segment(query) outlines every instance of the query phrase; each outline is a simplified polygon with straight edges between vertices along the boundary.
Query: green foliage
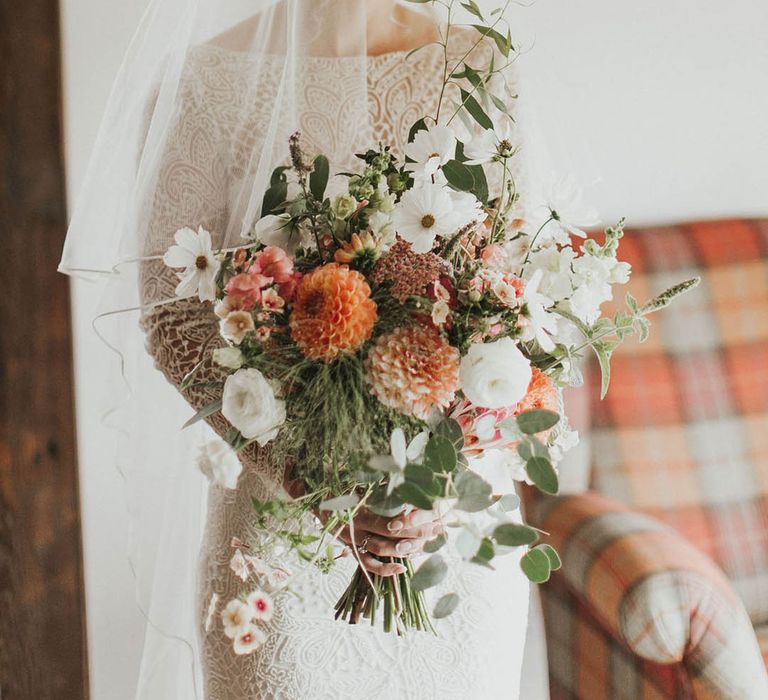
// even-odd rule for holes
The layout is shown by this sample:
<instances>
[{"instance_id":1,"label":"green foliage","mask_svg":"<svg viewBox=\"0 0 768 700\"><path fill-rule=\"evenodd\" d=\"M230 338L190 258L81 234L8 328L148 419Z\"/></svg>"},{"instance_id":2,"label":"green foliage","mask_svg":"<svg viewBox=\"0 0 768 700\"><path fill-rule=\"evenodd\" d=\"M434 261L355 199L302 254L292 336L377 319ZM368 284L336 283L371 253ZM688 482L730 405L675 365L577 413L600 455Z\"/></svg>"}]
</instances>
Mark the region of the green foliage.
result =
<instances>
[{"instance_id":1,"label":"green foliage","mask_svg":"<svg viewBox=\"0 0 768 700\"><path fill-rule=\"evenodd\" d=\"M529 545L535 542L539 536L537 531L529 526L513 523L505 523L496 527L493 533L493 537L499 545L514 547L525 545Z\"/></svg>"},{"instance_id":2,"label":"green foliage","mask_svg":"<svg viewBox=\"0 0 768 700\"><path fill-rule=\"evenodd\" d=\"M433 618L438 619L445 618L454 612L460 601L459 596L454 593L448 593L441 597L436 604L433 613Z\"/></svg>"},{"instance_id":3,"label":"green foliage","mask_svg":"<svg viewBox=\"0 0 768 700\"><path fill-rule=\"evenodd\" d=\"M437 585L444 579L448 572L448 568L447 564L439 554L434 554L424 561L415 572L411 581L411 587L416 591L422 591Z\"/></svg>"},{"instance_id":4,"label":"green foliage","mask_svg":"<svg viewBox=\"0 0 768 700\"><path fill-rule=\"evenodd\" d=\"M558 413L541 409L523 411L517 417L517 425L521 432L527 435L533 435L551 429L560 421L560 417Z\"/></svg>"}]
</instances>

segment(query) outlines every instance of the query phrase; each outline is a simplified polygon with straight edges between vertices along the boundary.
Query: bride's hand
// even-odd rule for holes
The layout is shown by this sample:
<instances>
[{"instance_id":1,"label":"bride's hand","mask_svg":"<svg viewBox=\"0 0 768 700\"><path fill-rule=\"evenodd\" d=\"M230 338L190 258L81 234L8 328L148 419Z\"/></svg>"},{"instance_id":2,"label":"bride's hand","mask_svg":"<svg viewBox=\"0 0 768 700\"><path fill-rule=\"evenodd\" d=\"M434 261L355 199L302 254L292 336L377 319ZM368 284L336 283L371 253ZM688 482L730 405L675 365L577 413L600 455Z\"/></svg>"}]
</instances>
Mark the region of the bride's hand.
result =
<instances>
[{"instance_id":1,"label":"bride's hand","mask_svg":"<svg viewBox=\"0 0 768 700\"><path fill-rule=\"evenodd\" d=\"M383 576L392 576L405 572L403 563L391 562L383 562L374 556L403 558L421 550L426 541L431 539L444 530L439 514L435 511L428 511L415 509L408 514L401 514L393 518L382 517L365 510L361 511L354 519L354 543L349 526L345 526L338 537L351 547L357 546L360 560L365 569L371 573ZM326 520L328 513L320 513L321 520Z\"/></svg>"}]
</instances>

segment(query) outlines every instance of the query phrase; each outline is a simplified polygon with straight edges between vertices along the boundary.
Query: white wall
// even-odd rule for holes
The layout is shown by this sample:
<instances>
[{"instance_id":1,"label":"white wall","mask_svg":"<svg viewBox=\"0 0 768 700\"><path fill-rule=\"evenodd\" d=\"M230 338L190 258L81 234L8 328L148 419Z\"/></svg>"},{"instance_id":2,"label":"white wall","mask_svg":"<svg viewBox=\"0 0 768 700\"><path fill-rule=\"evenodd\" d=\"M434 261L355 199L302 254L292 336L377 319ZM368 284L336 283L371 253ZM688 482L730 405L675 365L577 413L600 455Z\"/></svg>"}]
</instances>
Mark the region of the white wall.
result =
<instances>
[{"instance_id":1,"label":"white wall","mask_svg":"<svg viewBox=\"0 0 768 700\"><path fill-rule=\"evenodd\" d=\"M542 129L554 144L555 162L587 182L601 174L602 178L588 193L607 221L626 214L633 225L697 217L768 214L768 41L768 3L764 0L649 0L639 3L593 0L574 2L540 0L533 8L516 10L524 43L536 35L536 45L524 60L527 89L535 95ZM96 391L104 353L89 329L92 310L87 289L76 283L74 297L79 432L92 697L96 700L120 700L131 697L143 627L142 618L133 605L132 586L125 554L127 535L119 475L105 461ZM78 189L113 75L147 0L61 0L64 41L65 127L70 201Z\"/></svg>"}]
</instances>

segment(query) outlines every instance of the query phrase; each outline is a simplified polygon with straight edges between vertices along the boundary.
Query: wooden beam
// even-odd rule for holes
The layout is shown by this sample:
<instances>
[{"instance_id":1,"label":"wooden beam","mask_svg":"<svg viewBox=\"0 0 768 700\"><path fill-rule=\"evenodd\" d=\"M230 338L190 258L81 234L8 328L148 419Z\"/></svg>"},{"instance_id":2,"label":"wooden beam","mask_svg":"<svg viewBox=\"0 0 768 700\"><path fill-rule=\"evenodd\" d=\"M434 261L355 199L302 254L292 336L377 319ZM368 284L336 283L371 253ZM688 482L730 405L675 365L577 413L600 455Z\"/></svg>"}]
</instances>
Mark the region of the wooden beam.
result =
<instances>
[{"instance_id":1,"label":"wooden beam","mask_svg":"<svg viewBox=\"0 0 768 700\"><path fill-rule=\"evenodd\" d=\"M77 700L88 696L80 526L74 424L68 280L56 272L66 227L64 173L62 152L59 21L58 0L0 0L0 699Z\"/></svg>"}]
</instances>

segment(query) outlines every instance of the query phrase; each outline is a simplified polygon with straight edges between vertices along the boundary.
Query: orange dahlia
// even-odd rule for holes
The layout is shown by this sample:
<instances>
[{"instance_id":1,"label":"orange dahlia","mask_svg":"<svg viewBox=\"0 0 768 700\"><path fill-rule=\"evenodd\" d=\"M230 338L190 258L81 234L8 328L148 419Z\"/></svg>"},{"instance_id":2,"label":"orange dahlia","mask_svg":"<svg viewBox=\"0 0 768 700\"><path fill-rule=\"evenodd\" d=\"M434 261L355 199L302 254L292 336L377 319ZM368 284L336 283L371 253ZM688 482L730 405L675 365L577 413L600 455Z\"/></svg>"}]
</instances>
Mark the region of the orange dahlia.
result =
<instances>
[{"instance_id":1,"label":"orange dahlia","mask_svg":"<svg viewBox=\"0 0 768 700\"><path fill-rule=\"evenodd\" d=\"M329 263L312 271L303 277L297 289L289 322L292 338L306 357L327 361L333 360L341 353L355 350L370 337L377 318L377 306L370 297L371 291L363 275L337 263Z\"/></svg>"},{"instance_id":2,"label":"orange dahlia","mask_svg":"<svg viewBox=\"0 0 768 700\"><path fill-rule=\"evenodd\" d=\"M432 406L446 407L453 401L459 384L459 369L460 355L457 349L448 344L435 329L417 325L408 325L381 336L370 350L366 363L367 377L372 392L381 403L402 413L426 420Z\"/></svg>"},{"instance_id":3,"label":"orange dahlia","mask_svg":"<svg viewBox=\"0 0 768 700\"><path fill-rule=\"evenodd\" d=\"M529 384L527 394L517 405L514 415L518 415L525 411L537 409L542 409L554 412L559 414L559 404L558 395L554 384L551 378L533 366L531 380Z\"/></svg>"}]
</instances>

